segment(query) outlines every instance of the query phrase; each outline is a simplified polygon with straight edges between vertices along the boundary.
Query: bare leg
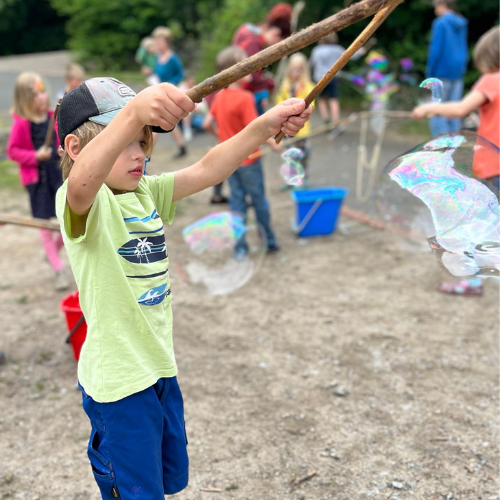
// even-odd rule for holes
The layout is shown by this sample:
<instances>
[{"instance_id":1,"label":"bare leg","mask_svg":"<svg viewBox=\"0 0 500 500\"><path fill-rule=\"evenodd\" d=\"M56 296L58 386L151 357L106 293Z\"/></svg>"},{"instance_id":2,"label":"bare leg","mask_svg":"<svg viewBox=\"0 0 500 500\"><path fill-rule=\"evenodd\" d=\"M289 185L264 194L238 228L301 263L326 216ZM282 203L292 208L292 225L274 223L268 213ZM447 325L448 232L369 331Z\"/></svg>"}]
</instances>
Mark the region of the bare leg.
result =
<instances>
[{"instance_id":1,"label":"bare leg","mask_svg":"<svg viewBox=\"0 0 500 500\"><path fill-rule=\"evenodd\" d=\"M175 142L179 149L178 153L174 156L174 158L178 158L186 155L187 153L185 143L180 128L176 127L172 130L172 136Z\"/></svg>"},{"instance_id":2,"label":"bare leg","mask_svg":"<svg viewBox=\"0 0 500 500\"><path fill-rule=\"evenodd\" d=\"M322 118L322 119L325 123L330 121L328 111L327 104L325 99L320 97L318 101L318 109Z\"/></svg>"},{"instance_id":3,"label":"bare leg","mask_svg":"<svg viewBox=\"0 0 500 500\"><path fill-rule=\"evenodd\" d=\"M332 99L329 99L329 103L332 121L336 121L340 119L340 107L338 99L334 98L330 98Z\"/></svg>"}]
</instances>

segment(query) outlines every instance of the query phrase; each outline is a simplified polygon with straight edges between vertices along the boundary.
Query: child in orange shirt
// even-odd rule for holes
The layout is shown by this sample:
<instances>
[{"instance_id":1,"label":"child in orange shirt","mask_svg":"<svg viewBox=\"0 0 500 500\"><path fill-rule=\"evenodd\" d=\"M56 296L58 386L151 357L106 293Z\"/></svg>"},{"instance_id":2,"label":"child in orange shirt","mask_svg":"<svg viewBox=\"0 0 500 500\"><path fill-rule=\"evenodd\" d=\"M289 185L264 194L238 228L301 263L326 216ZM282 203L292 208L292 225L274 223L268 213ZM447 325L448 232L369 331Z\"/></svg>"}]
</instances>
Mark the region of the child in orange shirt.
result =
<instances>
[{"instance_id":1,"label":"child in orange shirt","mask_svg":"<svg viewBox=\"0 0 500 500\"><path fill-rule=\"evenodd\" d=\"M448 118L463 118L475 109L479 109L480 124L476 133L500 148L500 131L499 127L500 115L500 27L496 26L484 34L479 40L474 50L474 64L481 71L482 75L467 95L460 102L435 103L418 106L413 111L413 118L421 119L436 115ZM473 173L489 182L499 189L499 162L485 161L479 150L474 156L473 165ZM442 292L463 295L481 295L483 290L481 279L474 279L457 282L442 283L439 289Z\"/></svg>"},{"instance_id":2,"label":"child in orange shirt","mask_svg":"<svg viewBox=\"0 0 500 500\"><path fill-rule=\"evenodd\" d=\"M258 117L253 94L249 91L243 89L243 84L251 77L245 77L218 92L214 98L209 112L204 121L204 129L217 135L221 143L229 139L241 131L250 123ZM251 198L257 220L264 230L267 241L267 252L272 253L280 250L271 226L269 203L265 195L264 179L261 161L259 157L255 158L250 157L242 162L240 166L228 179L231 191L230 198L230 207L232 211L246 215L248 207L246 199L247 195ZM216 61L217 71L220 72L247 58L247 54L240 47L232 46L221 51L218 55ZM234 257L239 260L244 259L248 252L248 245L243 238L237 242L234 253ZM280 146L272 138L265 142L274 149L281 150ZM254 153L259 152L258 148Z\"/></svg>"}]
</instances>

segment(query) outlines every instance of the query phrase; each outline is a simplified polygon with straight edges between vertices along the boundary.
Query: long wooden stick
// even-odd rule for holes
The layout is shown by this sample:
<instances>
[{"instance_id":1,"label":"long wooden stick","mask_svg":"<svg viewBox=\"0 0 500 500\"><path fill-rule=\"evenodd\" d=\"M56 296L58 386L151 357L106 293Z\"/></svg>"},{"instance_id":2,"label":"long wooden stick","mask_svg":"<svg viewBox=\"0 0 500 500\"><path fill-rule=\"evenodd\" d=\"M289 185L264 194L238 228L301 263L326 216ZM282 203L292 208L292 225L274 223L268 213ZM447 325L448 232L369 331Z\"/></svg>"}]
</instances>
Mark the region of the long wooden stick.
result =
<instances>
[{"instance_id":1,"label":"long wooden stick","mask_svg":"<svg viewBox=\"0 0 500 500\"><path fill-rule=\"evenodd\" d=\"M11 224L37 228L44 229L48 229L54 231L60 231L60 227L58 223L50 220L36 218L25 216L14 215L12 214L0 213L0 224Z\"/></svg>"},{"instance_id":2,"label":"long wooden stick","mask_svg":"<svg viewBox=\"0 0 500 500\"><path fill-rule=\"evenodd\" d=\"M341 68L343 68L350 59L368 40L377 29L397 6L400 2L395 1L395 2L390 3L377 13L370 23L355 40L329 70L308 95L305 99L306 105L306 109L334 77ZM275 138L276 143L281 142L285 135L282 131L278 133Z\"/></svg>"},{"instance_id":3,"label":"long wooden stick","mask_svg":"<svg viewBox=\"0 0 500 500\"><path fill-rule=\"evenodd\" d=\"M339 31L356 22L371 16L391 6L391 11L404 0L363 0L320 22L312 25L276 44L263 50L251 57L205 80L187 91L187 94L194 103L200 102L206 96L231 84L240 79L269 65L285 56L295 52L319 40L328 34Z\"/></svg>"}]
</instances>

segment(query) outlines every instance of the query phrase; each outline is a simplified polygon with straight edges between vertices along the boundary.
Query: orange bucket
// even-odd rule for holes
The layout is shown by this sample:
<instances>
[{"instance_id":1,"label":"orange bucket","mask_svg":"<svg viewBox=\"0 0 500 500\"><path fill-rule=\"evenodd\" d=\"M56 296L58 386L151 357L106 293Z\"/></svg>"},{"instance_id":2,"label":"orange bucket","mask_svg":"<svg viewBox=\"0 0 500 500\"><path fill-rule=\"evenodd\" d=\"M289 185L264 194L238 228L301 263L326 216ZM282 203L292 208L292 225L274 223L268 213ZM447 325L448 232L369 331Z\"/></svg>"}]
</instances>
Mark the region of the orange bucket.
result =
<instances>
[{"instance_id":1,"label":"orange bucket","mask_svg":"<svg viewBox=\"0 0 500 500\"><path fill-rule=\"evenodd\" d=\"M60 308L65 314L69 334L65 342L71 344L73 350L74 358L78 361L81 349L86 337L87 331L87 325L79 304L79 294L77 290L63 298L60 304Z\"/></svg>"}]
</instances>

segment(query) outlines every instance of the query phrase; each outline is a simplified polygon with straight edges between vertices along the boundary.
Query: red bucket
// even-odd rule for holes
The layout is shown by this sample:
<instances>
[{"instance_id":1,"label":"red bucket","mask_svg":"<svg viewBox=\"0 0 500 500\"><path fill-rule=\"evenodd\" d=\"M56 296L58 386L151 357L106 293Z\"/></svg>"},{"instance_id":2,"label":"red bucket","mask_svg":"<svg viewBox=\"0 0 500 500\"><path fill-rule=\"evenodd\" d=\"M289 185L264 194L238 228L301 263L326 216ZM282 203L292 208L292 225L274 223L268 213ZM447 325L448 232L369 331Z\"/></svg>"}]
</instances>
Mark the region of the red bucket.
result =
<instances>
[{"instance_id":1,"label":"red bucket","mask_svg":"<svg viewBox=\"0 0 500 500\"><path fill-rule=\"evenodd\" d=\"M60 304L60 308L65 314L69 335L66 340L66 343L70 343L72 346L75 360L78 361L81 349L86 337L87 331L87 325L85 321L84 316L80 308L79 301L79 294L77 290L63 298Z\"/></svg>"}]
</instances>

